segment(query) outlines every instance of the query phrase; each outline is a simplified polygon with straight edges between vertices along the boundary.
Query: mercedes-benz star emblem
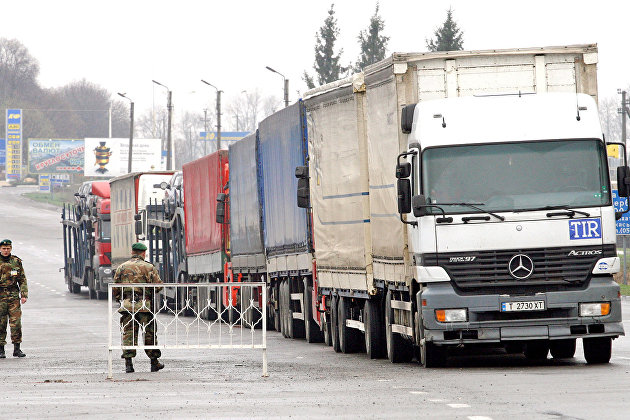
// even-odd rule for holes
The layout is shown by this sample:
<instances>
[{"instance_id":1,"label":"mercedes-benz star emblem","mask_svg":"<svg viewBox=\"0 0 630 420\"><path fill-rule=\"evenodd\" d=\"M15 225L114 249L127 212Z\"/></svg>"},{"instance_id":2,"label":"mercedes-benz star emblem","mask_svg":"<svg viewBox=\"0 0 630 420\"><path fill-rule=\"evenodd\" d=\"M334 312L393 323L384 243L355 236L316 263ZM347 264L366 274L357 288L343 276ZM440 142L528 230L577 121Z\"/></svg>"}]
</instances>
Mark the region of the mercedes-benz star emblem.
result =
<instances>
[{"instance_id":1,"label":"mercedes-benz star emblem","mask_svg":"<svg viewBox=\"0 0 630 420\"><path fill-rule=\"evenodd\" d=\"M517 254L510 259L508 266L509 273L516 279L526 279L533 273L534 269L534 264L531 258L524 254Z\"/></svg>"}]
</instances>

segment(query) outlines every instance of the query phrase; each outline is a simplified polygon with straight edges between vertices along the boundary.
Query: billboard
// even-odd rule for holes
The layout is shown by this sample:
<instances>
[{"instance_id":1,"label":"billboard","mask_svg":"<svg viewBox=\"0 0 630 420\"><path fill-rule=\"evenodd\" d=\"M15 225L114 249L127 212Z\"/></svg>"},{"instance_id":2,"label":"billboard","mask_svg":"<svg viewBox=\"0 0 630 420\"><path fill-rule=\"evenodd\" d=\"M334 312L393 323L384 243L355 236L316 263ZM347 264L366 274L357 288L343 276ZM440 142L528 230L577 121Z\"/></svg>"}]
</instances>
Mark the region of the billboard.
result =
<instances>
[{"instance_id":1,"label":"billboard","mask_svg":"<svg viewBox=\"0 0 630 420\"><path fill-rule=\"evenodd\" d=\"M28 139L29 174L47 174L82 173L84 169L84 141L77 139Z\"/></svg>"},{"instance_id":2,"label":"billboard","mask_svg":"<svg viewBox=\"0 0 630 420\"><path fill-rule=\"evenodd\" d=\"M22 139L22 109L6 109L6 179L19 179L21 174L22 154L22 149L21 145Z\"/></svg>"},{"instance_id":3,"label":"billboard","mask_svg":"<svg viewBox=\"0 0 630 420\"><path fill-rule=\"evenodd\" d=\"M85 163L84 176L109 177L114 177L128 173L128 164L129 142L129 138L85 138ZM136 172L143 171L161 170L161 139L134 139L132 153L132 171Z\"/></svg>"}]
</instances>

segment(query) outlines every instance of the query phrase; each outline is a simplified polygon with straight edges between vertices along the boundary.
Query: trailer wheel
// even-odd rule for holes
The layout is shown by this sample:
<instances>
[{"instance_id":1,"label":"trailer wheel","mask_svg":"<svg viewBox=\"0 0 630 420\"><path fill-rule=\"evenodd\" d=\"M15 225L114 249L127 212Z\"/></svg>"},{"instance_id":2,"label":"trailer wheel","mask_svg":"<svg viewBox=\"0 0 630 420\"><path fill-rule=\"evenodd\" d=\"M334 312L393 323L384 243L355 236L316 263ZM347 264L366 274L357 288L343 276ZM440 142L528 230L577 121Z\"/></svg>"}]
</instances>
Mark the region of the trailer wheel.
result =
<instances>
[{"instance_id":1,"label":"trailer wheel","mask_svg":"<svg viewBox=\"0 0 630 420\"><path fill-rule=\"evenodd\" d=\"M327 346L331 346L332 344L331 318L330 320L331 315L327 312L322 314L323 318L323 338L324 342Z\"/></svg>"},{"instance_id":2,"label":"trailer wheel","mask_svg":"<svg viewBox=\"0 0 630 420\"><path fill-rule=\"evenodd\" d=\"M269 311L273 318L273 325L276 331L281 332L281 324L279 292L279 288L278 284L276 284L269 289L272 290L273 288L273 300L275 304L269 306ZM276 308L277 305L277 310Z\"/></svg>"},{"instance_id":3,"label":"trailer wheel","mask_svg":"<svg viewBox=\"0 0 630 420\"><path fill-rule=\"evenodd\" d=\"M391 306L392 294L391 290L388 290L386 295L385 308L386 345L388 358L392 363L409 362L413 356L413 345L398 334L392 331L392 325L394 321L394 313Z\"/></svg>"},{"instance_id":4,"label":"trailer wheel","mask_svg":"<svg viewBox=\"0 0 630 420\"><path fill-rule=\"evenodd\" d=\"M283 336L286 338L292 338L293 336L292 328L293 324L290 317L291 315L289 305L290 301L288 280L283 278L280 282L281 308L280 312L281 314L281 320L283 328Z\"/></svg>"},{"instance_id":5,"label":"trailer wheel","mask_svg":"<svg viewBox=\"0 0 630 420\"><path fill-rule=\"evenodd\" d=\"M366 300L364 307L365 344L366 352L370 359L375 359L384 357L386 346L383 322L382 305L382 301L377 297Z\"/></svg>"},{"instance_id":6,"label":"trailer wheel","mask_svg":"<svg viewBox=\"0 0 630 420\"><path fill-rule=\"evenodd\" d=\"M341 352L346 353L352 353L357 351L359 346L359 341L358 333L359 331L346 325L346 321L350 319L350 299L346 297L339 297L338 304L338 315L337 319L338 327L338 339Z\"/></svg>"},{"instance_id":7,"label":"trailer wheel","mask_svg":"<svg viewBox=\"0 0 630 420\"><path fill-rule=\"evenodd\" d=\"M291 278L287 278L287 296L289 315L289 319L291 334L291 338L300 339L305 337L305 321L301 319L294 318L293 313L293 307L297 305L291 297ZM299 292L300 286L299 288L300 283L297 281L294 282L295 288L295 292Z\"/></svg>"},{"instance_id":8,"label":"trailer wheel","mask_svg":"<svg viewBox=\"0 0 630 420\"><path fill-rule=\"evenodd\" d=\"M317 343L322 342L323 338L322 333L318 325L313 318L312 309L312 298L313 288L308 283L308 278L304 277L304 314L305 334L305 338L308 343Z\"/></svg>"},{"instance_id":9,"label":"trailer wheel","mask_svg":"<svg viewBox=\"0 0 630 420\"><path fill-rule=\"evenodd\" d=\"M339 340L338 315L337 311L339 296L333 296L332 300L332 304L330 309L331 317L331 324L330 328L331 332L332 346L335 352L340 352L341 350Z\"/></svg>"},{"instance_id":10,"label":"trailer wheel","mask_svg":"<svg viewBox=\"0 0 630 420\"><path fill-rule=\"evenodd\" d=\"M81 285L78 284L73 281L73 279L69 279L69 289L70 293L76 294L80 293L81 289Z\"/></svg>"},{"instance_id":11,"label":"trailer wheel","mask_svg":"<svg viewBox=\"0 0 630 420\"><path fill-rule=\"evenodd\" d=\"M563 340L554 340L550 341L550 351L551 355L554 359L569 358L573 358L576 350L576 339L567 339Z\"/></svg>"},{"instance_id":12,"label":"trailer wheel","mask_svg":"<svg viewBox=\"0 0 630 420\"><path fill-rule=\"evenodd\" d=\"M524 353L527 359L533 361L538 361L538 362L546 360L549 352L549 340L534 340L526 342L525 347Z\"/></svg>"},{"instance_id":13,"label":"trailer wheel","mask_svg":"<svg viewBox=\"0 0 630 420\"><path fill-rule=\"evenodd\" d=\"M611 357L612 343L612 337L598 337L596 338L583 338L584 355L588 364L601 364L608 363Z\"/></svg>"},{"instance_id":14,"label":"trailer wheel","mask_svg":"<svg viewBox=\"0 0 630 420\"><path fill-rule=\"evenodd\" d=\"M87 281L86 281L88 289L89 295L89 300L93 300L97 298L97 293L95 289L95 283L94 274L92 270L87 270L86 275Z\"/></svg>"}]
</instances>

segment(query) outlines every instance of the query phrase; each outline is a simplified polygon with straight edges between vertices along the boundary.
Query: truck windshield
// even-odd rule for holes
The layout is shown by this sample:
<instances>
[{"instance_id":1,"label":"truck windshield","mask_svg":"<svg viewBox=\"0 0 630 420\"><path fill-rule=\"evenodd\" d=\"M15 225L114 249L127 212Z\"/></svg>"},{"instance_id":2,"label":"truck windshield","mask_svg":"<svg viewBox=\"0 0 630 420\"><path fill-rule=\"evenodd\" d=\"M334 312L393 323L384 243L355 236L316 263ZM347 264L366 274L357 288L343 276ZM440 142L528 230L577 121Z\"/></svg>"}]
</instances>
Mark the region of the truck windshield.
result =
<instances>
[{"instance_id":1,"label":"truck windshield","mask_svg":"<svg viewBox=\"0 0 630 420\"><path fill-rule=\"evenodd\" d=\"M422 181L423 193L429 203L480 203L476 206L486 211L524 211L544 208L549 206L588 207L608 205L611 199L604 144L599 140L556 140L529 142L440 147L427 149L422 153ZM466 206L445 206L441 208L448 213L475 213L480 211ZM440 213L439 209L427 208L428 213Z\"/></svg>"},{"instance_id":2,"label":"truck windshield","mask_svg":"<svg viewBox=\"0 0 630 420\"><path fill-rule=\"evenodd\" d=\"M105 220L101 222L100 229L100 239L103 241L107 241L111 240L111 221L107 220Z\"/></svg>"}]
</instances>

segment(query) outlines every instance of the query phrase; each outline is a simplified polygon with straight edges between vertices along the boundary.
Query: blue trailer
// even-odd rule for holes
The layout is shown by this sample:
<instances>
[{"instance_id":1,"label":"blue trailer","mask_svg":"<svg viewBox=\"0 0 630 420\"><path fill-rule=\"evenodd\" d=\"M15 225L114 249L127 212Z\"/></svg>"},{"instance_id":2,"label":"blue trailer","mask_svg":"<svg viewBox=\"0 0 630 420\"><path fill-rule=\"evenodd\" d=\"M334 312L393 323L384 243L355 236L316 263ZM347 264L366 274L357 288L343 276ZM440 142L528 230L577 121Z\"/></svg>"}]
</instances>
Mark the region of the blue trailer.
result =
<instances>
[{"instance_id":1,"label":"blue trailer","mask_svg":"<svg viewBox=\"0 0 630 420\"><path fill-rule=\"evenodd\" d=\"M310 214L307 209L299 208L296 201L297 180L295 176L296 167L305 166L308 158L307 135L304 104L300 101L268 117L259 124L258 139L258 165L262 165L260 172L262 177L263 229L264 248L266 257L268 295L274 310L269 312L274 326L287 337L301 338L305 336L304 319L305 302L308 304L310 296L305 296L305 292L312 283L313 269L313 246Z\"/></svg>"}]
</instances>

